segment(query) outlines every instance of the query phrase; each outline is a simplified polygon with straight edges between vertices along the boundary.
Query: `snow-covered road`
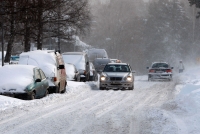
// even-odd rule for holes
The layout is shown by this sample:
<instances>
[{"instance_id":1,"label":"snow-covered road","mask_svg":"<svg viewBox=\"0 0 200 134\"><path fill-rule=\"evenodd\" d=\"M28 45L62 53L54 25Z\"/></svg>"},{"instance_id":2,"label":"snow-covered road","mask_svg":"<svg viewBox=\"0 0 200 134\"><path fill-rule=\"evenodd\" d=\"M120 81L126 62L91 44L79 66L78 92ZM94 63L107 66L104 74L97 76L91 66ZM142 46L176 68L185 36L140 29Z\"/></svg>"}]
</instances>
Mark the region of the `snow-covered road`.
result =
<instances>
[{"instance_id":1,"label":"snow-covered road","mask_svg":"<svg viewBox=\"0 0 200 134\"><path fill-rule=\"evenodd\" d=\"M135 88L133 91L125 90L106 90L102 91L98 89L98 82L79 83L77 82L68 82L67 93L63 94L52 94L47 97L40 99L31 101L15 100L12 104L14 108L9 108L11 102L8 102L8 108L0 111L0 133L11 134L30 134L34 133L47 134L129 134L169 133L167 132L179 133L176 124L179 120L176 118L167 117L170 116L174 116L162 111L171 110L172 107L165 104L165 103L173 99L175 94L175 88L176 82L147 82L147 76L137 76L135 82Z\"/></svg>"}]
</instances>

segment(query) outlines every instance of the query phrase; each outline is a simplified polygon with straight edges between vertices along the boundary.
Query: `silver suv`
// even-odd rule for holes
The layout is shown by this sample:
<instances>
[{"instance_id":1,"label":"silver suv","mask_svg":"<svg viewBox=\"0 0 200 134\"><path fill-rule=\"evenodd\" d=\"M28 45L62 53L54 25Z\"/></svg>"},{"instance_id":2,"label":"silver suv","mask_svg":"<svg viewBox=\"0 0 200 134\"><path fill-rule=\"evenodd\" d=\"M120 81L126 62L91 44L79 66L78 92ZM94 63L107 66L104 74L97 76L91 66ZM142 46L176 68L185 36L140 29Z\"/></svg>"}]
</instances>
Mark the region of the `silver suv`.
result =
<instances>
[{"instance_id":1,"label":"silver suv","mask_svg":"<svg viewBox=\"0 0 200 134\"><path fill-rule=\"evenodd\" d=\"M100 76L100 90L108 89L112 88L125 89L133 90L134 88L134 70L133 72L129 64L125 63L108 63L104 68Z\"/></svg>"}]
</instances>

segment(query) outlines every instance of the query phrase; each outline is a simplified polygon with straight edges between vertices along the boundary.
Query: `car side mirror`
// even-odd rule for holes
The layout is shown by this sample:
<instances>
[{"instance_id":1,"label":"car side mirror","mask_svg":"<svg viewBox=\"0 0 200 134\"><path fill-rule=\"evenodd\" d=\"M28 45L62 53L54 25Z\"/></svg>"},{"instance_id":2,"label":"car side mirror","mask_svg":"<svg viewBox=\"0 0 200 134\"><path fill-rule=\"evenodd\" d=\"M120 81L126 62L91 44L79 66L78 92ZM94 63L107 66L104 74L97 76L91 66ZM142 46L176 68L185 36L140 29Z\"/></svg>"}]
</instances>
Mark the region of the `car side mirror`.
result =
<instances>
[{"instance_id":1,"label":"car side mirror","mask_svg":"<svg viewBox=\"0 0 200 134\"><path fill-rule=\"evenodd\" d=\"M146 68L149 69L149 67Z\"/></svg>"},{"instance_id":2,"label":"car side mirror","mask_svg":"<svg viewBox=\"0 0 200 134\"><path fill-rule=\"evenodd\" d=\"M38 83L36 82L41 82L41 79L36 79L35 82Z\"/></svg>"},{"instance_id":3,"label":"car side mirror","mask_svg":"<svg viewBox=\"0 0 200 134\"><path fill-rule=\"evenodd\" d=\"M58 69L65 69L65 66L63 65L59 65Z\"/></svg>"}]
</instances>

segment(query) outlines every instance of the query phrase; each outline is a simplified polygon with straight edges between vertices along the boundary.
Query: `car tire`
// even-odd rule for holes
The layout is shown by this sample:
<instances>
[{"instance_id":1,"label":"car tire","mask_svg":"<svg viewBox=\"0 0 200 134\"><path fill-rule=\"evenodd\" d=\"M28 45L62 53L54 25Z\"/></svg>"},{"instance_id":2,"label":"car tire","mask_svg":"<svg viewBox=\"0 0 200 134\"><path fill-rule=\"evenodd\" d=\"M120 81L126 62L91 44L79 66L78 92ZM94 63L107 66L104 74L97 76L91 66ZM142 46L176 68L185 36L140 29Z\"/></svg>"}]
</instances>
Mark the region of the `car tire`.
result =
<instances>
[{"instance_id":1,"label":"car tire","mask_svg":"<svg viewBox=\"0 0 200 134\"><path fill-rule=\"evenodd\" d=\"M28 100L34 100L36 96L35 92L34 91L32 92L27 96Z\"/></svg>"},{"instance_id":2,"label":"car tire","mask_svg":"<svg viewBox=\"0 0 200 134\"><path fill-rule=\"evenodd\" d=\"M128 88L129 90L133 90L134 88L134 86Z\"/></svg>"},{"instance_id":3,"label":"car tire","mask_svg":"<svg viewBox=\"0 0 200 134\"><path fill-rule=\"evenodd\" d=\"M105 87L101 87L98 89L102 90L105 90Z\"/></svg>"},{"instance_id":4,"label":"car tire","mask_svg":"<svg viewBox=\"0 0 200 134\"><path fill-rule=\"evenodd\" d=\"M64 91L63 89L61 93L65 93L66 91L67 82L65 82L65 86Z\"/></svg>"},{"instance_id":5,"label":"car tire","mask_svg":"<svg viewBox=\"0 0 200 134\"><path fill-rule=\"evenodd\" d=\"M60 88L59 90L60 87L59 86L55 86L54 89L54 93L60 93Z\"/></svg>"}]
</instances>

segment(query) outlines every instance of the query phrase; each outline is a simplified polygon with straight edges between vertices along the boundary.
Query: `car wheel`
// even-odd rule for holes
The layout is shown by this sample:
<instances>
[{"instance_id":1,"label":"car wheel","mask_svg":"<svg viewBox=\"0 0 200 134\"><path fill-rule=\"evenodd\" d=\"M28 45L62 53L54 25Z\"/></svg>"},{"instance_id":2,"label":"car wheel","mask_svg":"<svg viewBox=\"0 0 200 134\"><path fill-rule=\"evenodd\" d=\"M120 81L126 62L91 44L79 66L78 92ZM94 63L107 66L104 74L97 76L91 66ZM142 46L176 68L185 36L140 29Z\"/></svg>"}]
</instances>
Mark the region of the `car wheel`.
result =
<instances>
[{"instance_id":1,"label":"car wheel","mask_svg":"<svg viewBox=\"0 0 200 134\"><path fill-rule=\"evenodd\" d=\"M134 86L128 88L129 90L133 90L134 88Z\"/></svg>"},{"instance_id":2,"label":"car wheel","mask_svg":"<svg viewBox=\"0 0 200 134\"><path fill-rule=\"evenodd\" d=\"M65 93L66 92L66 88L67 82L65 82L65 86L64 90L60 93Z\"/></svg>"},{"instance_id":3,"label":"car wheel","mask_svg":"<svg viewBox=\"0 0 200 134\"><path fill-rule=\"evenodd\" d=\"M29 99L27 100L34 100L36 96L35 97L35 92L34 91L30 93L27 98Z\"/></svg>"},{"instance_id":4,"label":"car wheel","mask_svg":"<svg viewBox=\"0 0 200 134\"><path fill-rule=\"evenodd\" d=\"M105 90L105 87L100 87L100 90Z\"/></svg>"},{"instance_id":5,"label":"car wheel","mask_svg":"<svg viewBox=\"0 0 200 134\"><path fill-rule=\"evenodd\" d=\"M59 87L60 88L59 86L55 86L54 89L54 93L60 93Z\"/></svg>"}]
</instances>

